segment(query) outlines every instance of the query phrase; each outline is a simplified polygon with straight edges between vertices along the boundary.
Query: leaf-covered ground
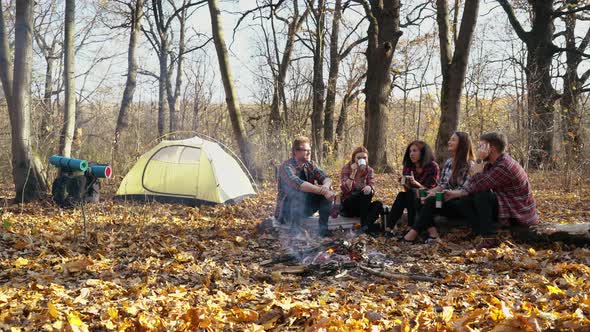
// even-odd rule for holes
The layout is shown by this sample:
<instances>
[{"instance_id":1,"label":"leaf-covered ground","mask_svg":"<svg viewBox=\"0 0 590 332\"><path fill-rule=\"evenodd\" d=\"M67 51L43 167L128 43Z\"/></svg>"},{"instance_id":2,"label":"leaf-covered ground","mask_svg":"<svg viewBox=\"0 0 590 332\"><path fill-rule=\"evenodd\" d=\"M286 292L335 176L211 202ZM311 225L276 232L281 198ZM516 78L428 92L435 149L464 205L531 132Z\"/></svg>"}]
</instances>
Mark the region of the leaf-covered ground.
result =
<instances>
[{"instance_id":1,"label":"leaf-covered ground","mask_svg":"<svg viewBox=\"0 0 590 332\"><path fill-rule=\"evenodd\" d=\"M456 230L443 236L444 242L436 245L398 243L395 239L361 237L352 240L365 242L367 251L385 254L390 263L389 272L440 277L444 282L420 282L386 279L353 268L337 275L307 274L303 276L277 272L272 265L262 264L286 249L276 233L258 234L255 225L273 212L275 194L274 185L264 187L260 195L239 205L195 208L177 205L116 203L109 200L85 209L89 235L84 239L82 210L60 210L48 203L2 206L0 233L0 330L97 331L195 331L200 330L251 331L274 330L344 331L477 330L487 331L590 330L590 250L559 244L523 244L504 236L500 246L493 249L475 249L475 244L462 239L467 230ZM533 181L542 219L553 222L589 222L590 208L589 183L580 183L572 193L555 189L556 183L546 176L537 176ZM389 176L379 176L379 198L390 204L397 189Z\"/></svg>"}]
</instances>

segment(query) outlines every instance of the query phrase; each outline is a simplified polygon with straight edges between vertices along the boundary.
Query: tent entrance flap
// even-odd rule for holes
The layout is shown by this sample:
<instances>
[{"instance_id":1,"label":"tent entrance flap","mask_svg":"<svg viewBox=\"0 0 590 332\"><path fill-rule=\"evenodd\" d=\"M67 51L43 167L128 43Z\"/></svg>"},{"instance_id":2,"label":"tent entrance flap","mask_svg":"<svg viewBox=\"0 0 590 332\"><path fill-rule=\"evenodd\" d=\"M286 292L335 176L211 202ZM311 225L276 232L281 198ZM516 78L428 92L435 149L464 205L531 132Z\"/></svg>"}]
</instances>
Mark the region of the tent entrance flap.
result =
<instances>
[{"instance_id":1,"label":"tent entrance flap","mask_svg":"<svg viewBox=\"0 0 590 332\"><path fill-rule=\"evenodd\" d=\"M179 195L183 196L196 197L198 192L198 177L193 176L199 172L201 149L187 146L174 145L161 148L149 158L143 172L142 181L143 187L148 191L159 194Z\"/></svg>"}]
</instances>

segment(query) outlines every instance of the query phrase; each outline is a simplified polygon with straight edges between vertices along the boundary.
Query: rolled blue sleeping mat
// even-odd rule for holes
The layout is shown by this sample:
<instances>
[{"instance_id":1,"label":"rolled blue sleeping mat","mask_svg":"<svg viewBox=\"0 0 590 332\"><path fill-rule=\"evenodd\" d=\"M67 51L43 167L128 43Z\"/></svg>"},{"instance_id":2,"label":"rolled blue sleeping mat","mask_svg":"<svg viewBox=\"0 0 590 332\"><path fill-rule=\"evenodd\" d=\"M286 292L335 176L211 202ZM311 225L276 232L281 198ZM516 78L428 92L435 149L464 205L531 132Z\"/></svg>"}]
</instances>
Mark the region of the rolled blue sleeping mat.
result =
<instances>
[{"instance_id":1,"label":"rolled blue sleeping mat","mask_svg":"<svg viewBox=\"0 0 590 332\"><path fill-rule=\"evenodd\" d=\"M49 163L65 171L80 171L85 172L88 168L88 161L84 160L72 158L68 158L57 155L52 155L54 156L49 157Z\"/></svg>"},{"instance_id":2,"label":"rolled blue sleeping mat","mask_svg":"<svg viewBox=\"0 0 590 332\"><path fill-rule=\"evenodd\" d=\"M112 167L109 165L94 165L90 167L90 171L92 175L98 178L111 178L112 176Z\"/></svg>"}]
</instances>

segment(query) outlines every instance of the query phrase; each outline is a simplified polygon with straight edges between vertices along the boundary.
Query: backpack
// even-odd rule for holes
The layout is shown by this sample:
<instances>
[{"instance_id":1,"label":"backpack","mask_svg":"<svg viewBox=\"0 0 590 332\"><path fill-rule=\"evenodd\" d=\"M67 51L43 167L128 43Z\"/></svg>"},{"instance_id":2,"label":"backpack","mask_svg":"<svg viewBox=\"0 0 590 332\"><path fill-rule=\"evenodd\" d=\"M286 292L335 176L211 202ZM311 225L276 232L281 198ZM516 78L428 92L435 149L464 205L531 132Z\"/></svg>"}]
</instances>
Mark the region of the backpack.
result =
<instances>
[{"instance_id":1,"label":"backpack","mask_svg":"<svg viewBox=\"0 0 590 332\"><path fill-rule=\"evenodd\" d=\"M100 197L100 183L98 179L90 175L72 175L64 172L62 175L55 179L52 185L52 189L53 201L62 208L72 208L83 201L97 203Z\"/></svg>"}]
</instances>

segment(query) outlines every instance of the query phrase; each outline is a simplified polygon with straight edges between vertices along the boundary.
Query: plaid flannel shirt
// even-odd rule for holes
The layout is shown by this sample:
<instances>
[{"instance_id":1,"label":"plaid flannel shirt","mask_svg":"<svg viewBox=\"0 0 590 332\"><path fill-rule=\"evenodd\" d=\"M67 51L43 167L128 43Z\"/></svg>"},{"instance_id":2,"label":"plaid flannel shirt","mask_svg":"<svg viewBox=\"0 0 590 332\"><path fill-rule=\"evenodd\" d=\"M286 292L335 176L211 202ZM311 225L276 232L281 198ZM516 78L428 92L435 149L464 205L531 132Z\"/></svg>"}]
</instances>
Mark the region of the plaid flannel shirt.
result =
<instances>
[{"instance_id":1,"label":"plaid flannel shirt","mask_svg":"<svg viewBox=\"0 0 590 332\"><path fill-rule=\"evenodd\" d=\"M370 186L374 189L375 182L374 181L374 170L367 165L363 171L357 170L355 176L353 185L350 189L346 186L346 182L350 176L352 172L351 165L347 163L341 170L341 190L342 194L341 199L343 201L350 197L353 191L358 191L362 190L366 185Z\"/></svg>"},{"instance_id":2,"label":"plaid flannel shirt","mask_svg":"<svg viewBox=\"0 0 590 332\"><path fill-rule=\"evenodd\" d=\"M413 172L415 180L421 184L427 189L433 188L437 186L437 181L440 175L440 169L437 163L434 161L422 167L422 173L418 174L416 170L416 167L413 163L411 167L404 167L402 173L404 175L410 176Z\"/></svg>"},{"instance_id":3,"label":"plaid flannel shirt","mask_svg":"<svg viewBox=\"0 0 590 332\"><path fill-rule=\"evenodd\" d=\"M277 203L274 216L278 220L280 219L285 200L288 198L289 194L295 191L300 190L300 186L305 182L323 184L324 180L328 177L323 170L322 170L312 161L300 166L294 158L290 158L281 164L278 171L278 188ZM302 170L304 171L306 180L301 179L299 176Z\"/></svg>"},{"instance_id":4,"label":"plaid flannel shirt","mask_svg":"<svg viewBox=\"0 0 590 332\"><path fill-rule=\"evenodd\" d=\"M470 167L475 163L471 160L469 165L463 169L459 170L458 175L458 179L452 179L453 158L448 158L443 165L440 179L438 185L444 190L452 190L463 189L467 187L469 183L470 177Z\"/></svg>"},{"instance_id":5,"label":"plaid flannel shirt","mask_svg":"<svg viewBox=\"0 0 590 332\"><path fill-rule=\"evenodd\" d=\"M484 191L491 190L496 194L498 202L498 220L501 225L508 225L512 220L521 225L534 225L539 223L538 215L536 209L536 204L526 172L512 157L503 152L494 164L487 164L482 172L472 176L469 184L464 190L470 194Z\"/></svg>"}]
</instances>

